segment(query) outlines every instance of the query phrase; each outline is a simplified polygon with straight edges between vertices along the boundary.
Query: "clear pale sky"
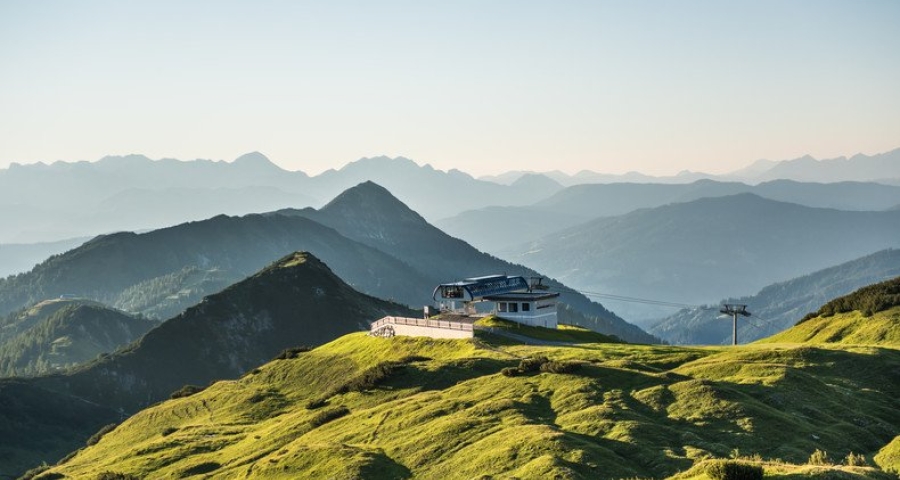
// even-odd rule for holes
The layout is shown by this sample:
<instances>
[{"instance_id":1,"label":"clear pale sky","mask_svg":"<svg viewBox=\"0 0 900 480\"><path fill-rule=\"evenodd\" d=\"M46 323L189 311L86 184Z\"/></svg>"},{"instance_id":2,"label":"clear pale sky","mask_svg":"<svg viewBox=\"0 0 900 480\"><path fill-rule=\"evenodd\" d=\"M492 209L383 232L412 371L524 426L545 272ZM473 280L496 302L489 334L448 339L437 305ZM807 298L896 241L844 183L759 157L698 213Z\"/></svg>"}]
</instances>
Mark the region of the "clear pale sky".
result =
<instances>
[{"instance_id":1,"label":"clear pale sky","mask_svg":"<svg viewBox=\"0 0 900 480\"><path fill-rule=\"evenodd\" d=\"M457 168L478 175L517 169L672 174L684 169L722 174L763 158L778 160L809 154L819 158L884 152L900 147L900 0L574 1L124 1L0 1L0 169L12 162L94 160L109 154L141 153L151 157L231 159L249 151L260 150L282 167L314 174L366 156L401 155L440 169Z\"/></svg>"}]
</instances>

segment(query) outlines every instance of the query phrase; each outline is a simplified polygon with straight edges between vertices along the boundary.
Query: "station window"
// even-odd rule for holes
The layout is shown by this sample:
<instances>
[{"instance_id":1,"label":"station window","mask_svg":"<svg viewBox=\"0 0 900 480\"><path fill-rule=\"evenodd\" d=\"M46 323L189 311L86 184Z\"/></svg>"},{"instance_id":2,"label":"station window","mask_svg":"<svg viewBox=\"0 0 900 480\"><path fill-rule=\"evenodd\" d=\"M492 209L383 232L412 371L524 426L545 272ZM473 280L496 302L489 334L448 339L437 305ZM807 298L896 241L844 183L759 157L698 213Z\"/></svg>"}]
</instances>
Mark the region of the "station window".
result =
<instances>
[{"instance_id":1,"label":"station window","mask_svg":"<svg viewBox=\"0 0 900 480\"><path fill-rule=\"evenodd\" d=\"M522 304L522 311L525 312L530 311L530 307L531 307L530 303L524 302Z\"/></svg>"},{"instance_id":2,"label":"station window","mask_svg":"<svg viewBox=\"0 0 900 480\"><path fill-rule=\"evenodd\" d=\"M510 302L508 306L509 306L509 312L518 312L518 303L514 302Z\"/></svg>"},{"instance_id":3,"label":"station window","mask_svg":"<svg viewBox=\"0 0 900 480\"><path fill-rule=\"evenodd\" d=\"M499 302L498 305L498 311L501 312L506 312L507 310L507 303L505 302Z\"/></svg>"}]
</instances>

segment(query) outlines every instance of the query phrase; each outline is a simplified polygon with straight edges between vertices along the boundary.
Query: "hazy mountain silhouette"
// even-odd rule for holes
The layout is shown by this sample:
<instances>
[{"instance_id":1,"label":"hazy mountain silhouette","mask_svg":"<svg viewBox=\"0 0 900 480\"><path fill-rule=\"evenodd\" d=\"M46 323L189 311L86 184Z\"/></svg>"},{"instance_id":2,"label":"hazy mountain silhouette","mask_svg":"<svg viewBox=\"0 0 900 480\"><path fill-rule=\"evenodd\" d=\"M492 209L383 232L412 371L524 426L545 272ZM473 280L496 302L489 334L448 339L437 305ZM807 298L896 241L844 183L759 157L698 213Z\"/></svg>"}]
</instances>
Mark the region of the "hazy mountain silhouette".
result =
<instances>
[{"instance_id":1,"label":"hazy mountain silhouette","mask_svg":"<svg viewBox=\"0 0 900 480\"><path fill-rule=\"evenodd\" d=\"M480 179L509 185L525 174L537 174L546 176L565 186L592 183L642 183L675 184L689 183L702 179L709 179L721 181L738 181L753 184L779 179L807 182L833 183L847 181L876 182L900 185L900 148L891 151L872 155L857 154L849 158L843 157L818 160L809 155L789 160L758 160L747 166L723 175L717 175L700 172L682 171L675 175L658 176L648 175L638 172L630 172L623 174L608 174L587 170L583 170L573 175L556 170L547 172L511 171L495 175L487 175L479 177Z\"/></svg>"},{"instance_id":2,"label":"hazy mountain silhouette","mask_svg":"<svg viewBox=\"0 0 900 480\"><path fill-rule=\"evenodd\" d=\"M0 244L0 278L28 271L41 262L53 255L59 254L76 247L87 241L91 237L79 237L52 242L17 244Z\"/></svg>"},{"instance_id":3,"label":"hazy mountain silhouette","mask_svg":"<svg viewBox=\"0 0 900 480\"><path fill-rule=\"evenodd\" d=\"M900 180L900 148L891 151L870 156L861 154L855 155L849 158L844 157L822 160L817 160L808 155L797 159L779 162L755 178L756 182L777 179L790 179L800 181L823 182L854 181L879 181L897 184Z\"/></svg>"},{"instance_id":4,"label":"hazy mountain silhouette","mask_svg":"<svg viewBox=\"0 0 900 480\"><path fill-rule=\"evenodd\" d=\"M373 157L352 162L338 170L330 170L314 177L281 169L260 153L254 151L231 162L202 160L182 161L172 159L152 160L140 155L106 157L94 163L85 162L21 165L15 164L0 172L0 222L7 226L0 234L0 243L30 243L123 230L145 230L208 217L217 214L237 215L318 205L360 182L371 180L385 185L427 218L440 218L485 205L526 205L556 192L561 186L544 177L525 179L512 185L504 185L478 180L458 170L441 171L405 158Z\"/></svg>"},{"instance_id":5,"label":"hazy mountain silhouette","mask_svg":"<svg viewBox=\"0 0 900 480\"><path fill-rule=\"evenodd\" d=\"M723 299L720 304L728 303L747 304L752 316L738 323L738 338L740 343L745 343L772 335L790 327L810 312L814 312L831 299L848 294L861 287L900 275L900 250L888 249L848 262L790 280L769 285L753 296ZM719 318L719 304L706 309L686 309L673 314L649 329L652 333L672 343L679 344L731 344L732 320Z\"/></svg>"},{"instance_id":6,"label":"hazy mountain silhouette","mask_svg":"<svg viewBox=\"0 0 900 480\"><path fill-rule=\"evenodd\" d=\"M765 199L750 193L733 196L710 198L636 211L622 216L598 219L509 250L507 258L528 264L578 289L676 302L698 304L756 291L769 284L857 258L882 249L900 246L900 212L852 212L808 207ZM666 312L616 304L615 308L624 313L649 318Z\"/></svg>"},{"instance_id":7,"label":"hazy mountain silhouette","mask_svg":"<svg viewBox=\"0 0 900 480\"><path fill-rule=\"evenodd\" d=\"M121 230L144 230L207 217L219 213L235 215L316 205L367 179L379 183L432 222L464 212L494 206L531 206L567 185L591 183L633 183L686 184L700 179L739 180L754 183L777 179L827 182L879 180L900 186L899 150L876 155L818 161L808 157L780 162L760 161L731 175L717 176L685 171L671 177L654 177L634 172L622 175L608 175L584 170L572 176L556 171L539 174L519 171L478 179L458 170L441 171L405 158L372 157L364 158L311 178L303 172L283 170L257 151L242 156L232 162L201 160L183 161L171 159L152 160L141 155L111 156L95 162L55 162L51 164L13 165L0 172L0 222L7 226L0 234L1 243L28 243L55 240ZM589 218L626 212L594 212ZM771 197L789 202L792 198ZM664 202L689 200L685 197ZM836 203L834 208L848 208Z\"/></svg>"},{"instance_id":8,"label":"hazy mountain silhouette","mask_svg":"<svg viewBox=\"0 0 900 480\"><path fill-rule=\"evenodd\" d=\"M471 242L474 246L494 254L517 244L535 240L547 234L601 217L621 215L642 208L650 208L678 202L684 202L706 197L718 197L744 193L753 193L766 198L808 206L860 211L867 210L884 210L900 201L900 186L890 186L873 183L847 182L824 184L777 180L753 186L736 182L722 182L710 180L701 180L688 184L642 184L634 183L588 184L572 186L530 206L512 207L490 207L467 211L435 223L450 234Z\"/></svg>"},{"instance_id":9,"label":"hazy mountain silhouette","mask_svg":"<svg viewBox=\"0 0 900 480\"><path fill-rule=\"evenodd\" d=\"M307 175L301 172L290 172L279 168L257 151L243 156L232 162L202 160L182 161L171 159L151 160L141 155L106 157L96 162L56 162L52 164L13 165L0 172L0 222L7 226L0 234L0 242L29 243L124 230L157 228L191 220L197 220L217 214L242 214L272 210L292 205L312 205L317 201L304 192Z\"/></svg>"},{"instance_id":10,"label":"hazy mountain silhouette","mask_svg":"<svg viewBox=\"0 0 900 480\"><path fill-rule=\"evenodd\" d=\"M312 179L310 190L322 198L332 198L345 190L365 181L372 181L387 188L398 198L424 217L432 220L453 215L462 211L487 205L526 205L553 193L561 187L551 183L543 182L535 189L536 182L527 181L521 184L503 185L476 179L466 173L453 169L446 172L435 169L429 165L420 166L411 160L402 157L392 158L382 156L362 159L350 163L338 170L329 170Z\"/></svg>"}]
</instances>

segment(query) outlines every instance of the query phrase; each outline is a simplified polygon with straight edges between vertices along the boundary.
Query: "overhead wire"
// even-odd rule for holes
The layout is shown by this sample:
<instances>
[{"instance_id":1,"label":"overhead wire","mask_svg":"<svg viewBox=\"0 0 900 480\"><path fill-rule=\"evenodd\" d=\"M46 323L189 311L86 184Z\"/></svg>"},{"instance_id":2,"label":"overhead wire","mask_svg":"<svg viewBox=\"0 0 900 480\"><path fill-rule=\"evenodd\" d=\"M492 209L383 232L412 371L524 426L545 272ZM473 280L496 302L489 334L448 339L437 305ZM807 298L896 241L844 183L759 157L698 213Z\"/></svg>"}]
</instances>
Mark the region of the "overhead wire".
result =
<instances>
[{"instance_id":1,"label":"overhead wire","mask_svg":"<svg viewBox=\"0 0 900 480\"><path fill-rule=\"evenodd\" d=\"M635 297L606 293L575 290L577 292L590 297L604 298L610 300L645 304L650 305L694 310L698 309L709 310L719 307L713 307L705 305L698 305L650 299Z\"/></svg>"},{"instance_id":2,"label":"overhead wire","mask_svg":"<svg viewBox=\"0 0 900 480\"><path fill-rule=\"evenodd\" d=\"M591 297L601 298L614 301L618 301L666 307L694 310L717 310L719 306L689 304L685 303L665 301L614 294L606 293L575 290L578 293ZM775 323L774 320L767 319L753 315L752 319L761 321L764 325L760 325L745 318L742 322L758 329L765 329L765 326Z\"/></svg>"}]
</instances>

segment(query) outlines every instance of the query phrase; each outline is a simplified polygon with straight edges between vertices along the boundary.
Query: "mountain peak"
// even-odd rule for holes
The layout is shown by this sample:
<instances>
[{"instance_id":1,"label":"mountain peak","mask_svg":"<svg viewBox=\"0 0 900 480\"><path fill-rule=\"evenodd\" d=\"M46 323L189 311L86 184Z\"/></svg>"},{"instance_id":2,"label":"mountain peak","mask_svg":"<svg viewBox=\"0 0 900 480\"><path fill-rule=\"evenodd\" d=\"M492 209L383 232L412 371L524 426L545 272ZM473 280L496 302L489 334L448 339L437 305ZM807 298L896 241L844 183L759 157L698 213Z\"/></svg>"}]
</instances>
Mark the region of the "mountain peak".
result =
<instances>
[{"instance_id":1,"label":"mountain peak","mask_svg":"<svg viewBox=\"0 0 900 480\"><path fill-rule=\"evenodd\" d=\"M307 275L316 272L321 273L325 272L326 274L331 276L335 275L326 264L309 252L305 251L298 251L287 255L276 261L256 275L260 275L275 270L293 269L291 270L305 270Z\"/></svg>"},{"instance_id":2,"label":"mountain peak","mask_svg":"<svg viewBox=\"0 0 900 480\"><path fill-rule=\"evenodd\" d=\"M514 181L510 186L525 188L538 188L550 190L560 190L564 187L559 182L543 174L529 172L524 174Z\"/></svg>"},{"instance_id":3,"label":"mountain peak","mask_svg":"<svg viewBox=\"0 0 900 480\"><path fill-rule=\"evenodd\" d=\"M393 158L383 155L372 157L363 157L342 167L341 170L347 170L357 168L383 168L389 166L399 166L407 168L420 168L420 166L413 160L400 156Z\"/></svg>"},{"instance_id":4,"label":"mountain peak","mask_svg":"<svg viewBox=\"0 0 900 480\"><path fill-rule=\"evenodd\" d=\"M254 168L268 168L281 169L276 165L267 157L263 154L257 151L247 153L238 157L233 161L233 165L238 166Z\"/></svg>"},{"instance_id":5,"label":"mountain peak","mask_svg":"<svg viewBox=\"0 0 900 480\"><path fill-rule=\"evenodd\" d=\"M373 215L382 216L386 214L407 216L412 215L421 218L405 204L394 196L390 191L375 182L366 181L344 191L321 209L322 213L336 212L343 216L355 216L360 218Z\"/></svg>"},{"instance_id":6,"label":"mountain peak","mask_svg":"<svg viewBox=\"0 0 900 480\"><path fill-rule=\"evenodd\" d=\"M387 314L409 315L413 312L407 308L360 293L348 285L312 254L300 251L286 255L255 274L214 294L157 327L124 350L86 366L66 378L47 379L47 385L62 381L66 386L52 388L69 390L87 399L127 410L132 410L161 399L183 384L205 385L214 379L233 378L266 361L283 349L298 345L318 345L345 334L367 327L369 322Z\"/></svg>"},{"instance_id":7,"label":"mountain peak","mask_svg":"<svg viewBox=\"0 0 900 480\"><path fill-rule=\"evenodd\" d=\"M111 155L105 156L96 162L99 165L106 166L129 167L137 165L148 164L152 162L152 160L146 156L141 154L129 154L127 155Z\"/></svg>"}]
</instances>

